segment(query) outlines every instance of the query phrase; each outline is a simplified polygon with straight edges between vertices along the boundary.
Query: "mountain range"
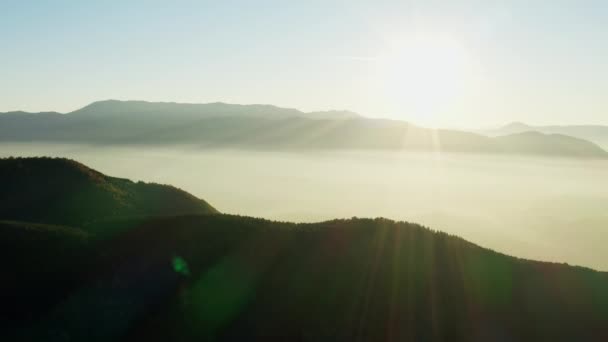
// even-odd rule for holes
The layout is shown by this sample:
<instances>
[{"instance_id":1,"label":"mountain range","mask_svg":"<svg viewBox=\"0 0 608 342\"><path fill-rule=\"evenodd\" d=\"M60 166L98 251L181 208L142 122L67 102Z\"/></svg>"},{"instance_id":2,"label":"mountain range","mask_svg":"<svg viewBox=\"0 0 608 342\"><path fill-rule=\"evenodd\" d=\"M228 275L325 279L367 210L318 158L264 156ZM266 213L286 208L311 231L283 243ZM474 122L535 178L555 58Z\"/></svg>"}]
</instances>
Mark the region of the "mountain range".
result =
<instances>
[{"instance_id":1,"label":"mountain range","mask_svg":"<svg viewBox=\"0 0 608 342\"><path fill-rule=\"evenodd\" d=\"M608 337L608 274L581 267L519 259L480 247L460 238L411 223L387 220L354 218L304 224L271 221L220 213L204 201L170 186L144 184L107 176L72 160L48 158L13 158L0 160L0 199L12 209L0 211L0 255L5 262L0 290L3 304L0 308L0 339L7 341L269 341L605 341Z\"/></svg>"},{"instance_id":2,"label":"mountain range","mask_svg":"<svg viewBox=\"0 0 608 342\"><path fill-rule=\"evenodd\" d=\"M0 142L47 142L122 145L160 145L165 146L186 145L202 148L233 148L274 150L297 149L328 150L360 149L375 150L539 155L590 158L608 158L608 153L597 145L586 140L561 134L545 134L524 132L498 137L490 137L475 133L453 130L424 128L403 121L366 118L348 111L306 112L267 105L237 105L221 103L199 104L158 103L139 101L125 101L107 100L93 103L81 109L65 114L51 112L35 113L13 112L0 114Z\"/></svg>"},{"instance_id":3,"label":"mountain range","mask_svg":"<svg viewBox=\"0 0 608 342\"><path fill-rule=\"evenodd\" d=\"M593 142L605 149L608 148L608 126L596 125L560 125L538 126L534 126L519 122L514 122L497 129L492 129L481 131L483 133L493 136L514 134L534 131L546 134L559 134L566 135Z\"/></svg>"}]
</instances>

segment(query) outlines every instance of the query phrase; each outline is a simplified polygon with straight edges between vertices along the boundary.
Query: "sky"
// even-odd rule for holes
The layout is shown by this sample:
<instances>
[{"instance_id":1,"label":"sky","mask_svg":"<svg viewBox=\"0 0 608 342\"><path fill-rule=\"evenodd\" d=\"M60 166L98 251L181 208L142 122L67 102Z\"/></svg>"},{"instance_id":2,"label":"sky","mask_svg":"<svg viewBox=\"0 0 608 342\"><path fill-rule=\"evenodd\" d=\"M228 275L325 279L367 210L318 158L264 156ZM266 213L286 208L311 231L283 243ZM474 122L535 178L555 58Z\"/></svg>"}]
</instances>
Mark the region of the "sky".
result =
<instances>
[{"instance_id":1,"label":"sky","mask_svg":"<svg viewBox=\"0 0 608 342\"><path fill-rule=\"evenodd\" d=\"M304 1L127 1L24 1L0 0L0 111L20 110L69 112L98 100L110 99L189 102L265 103L308 111L336 109L352 110L367 116L392 118L435 127L490 127L518 121L534 124L608 124L608 2L603 0L463 1L363 1L314 0Z\"/></svg>"}]
</instances>

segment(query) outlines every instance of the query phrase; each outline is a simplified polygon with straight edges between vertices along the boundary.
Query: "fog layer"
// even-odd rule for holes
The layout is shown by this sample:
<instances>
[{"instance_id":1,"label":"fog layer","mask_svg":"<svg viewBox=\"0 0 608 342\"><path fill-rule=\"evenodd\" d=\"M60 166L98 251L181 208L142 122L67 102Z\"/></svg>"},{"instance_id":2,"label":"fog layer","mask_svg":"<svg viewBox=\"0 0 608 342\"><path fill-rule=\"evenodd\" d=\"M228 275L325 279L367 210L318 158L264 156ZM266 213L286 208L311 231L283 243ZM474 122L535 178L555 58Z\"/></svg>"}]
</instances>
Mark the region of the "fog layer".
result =
<instances>
[{"instance_id":1,"label":"fog layer","mask_svg":"<svg viewBox=\"0 0 608 342\"><path fill-rule=\"evenodd\" d=\"M459 154L434 154L347 152L325 153L282 153L220 150L107 148L73 145L1 144L0 156L61 156L75 159L101 172L113 176L175 185L205 200L222 212L290 221L316 221L345 217L384 217L415 222L460 236L477 244L520 257L569 263L608 270L608 181L608 161L559 158L555 159Z\"/></svg>"}]
</instances>

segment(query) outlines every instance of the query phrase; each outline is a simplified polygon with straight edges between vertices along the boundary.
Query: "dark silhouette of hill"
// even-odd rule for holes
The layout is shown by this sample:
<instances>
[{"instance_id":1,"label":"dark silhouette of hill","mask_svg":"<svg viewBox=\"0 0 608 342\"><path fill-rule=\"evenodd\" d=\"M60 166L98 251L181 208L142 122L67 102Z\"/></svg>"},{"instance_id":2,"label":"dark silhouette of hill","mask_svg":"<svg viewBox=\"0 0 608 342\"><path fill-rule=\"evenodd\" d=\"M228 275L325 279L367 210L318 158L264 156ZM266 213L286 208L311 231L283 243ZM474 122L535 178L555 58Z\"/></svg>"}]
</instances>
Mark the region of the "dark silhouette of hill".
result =
<instances>
[{"instance_id":1,"label":"dark silhouette of hill","mask_svg":"<svg viewBox=\"0 0 608 342\"><path fill-rule=\"evenodd\" d=\"M484 131L484 132L494 136L499 135L513 134L526 132L535 131L547 134L557 134L566 135L581 139L587 140L595 143L604 148L608 148L608 126L594 125L559 125L537 126L533 126L518 122L514 122L497 129Z\"/></svg>"},{"instance_id":2,"label":"dark silhouette of hill","mask_svg":"<svg viewBox=\"0 0 608 342\"><path fill-rule=\"evenodd\" d=\"M80 228L0 220L0 256L5 263L0 289L3 304L0 308L0 339L10 341L202 341L505 341L605 341L608 337L608 274L580 267L518 259L483 248L462 239L414 224L383 219L348 219L309 224L298 224L222 214L169 216L149 215L123 218L101 211L100 219L87 219ZM65 184L93 183L109 178L71 160L42 159L2 160L2 188L10 186L10 173L27 174L27 184L39 186L36 196L65 198L61 191L41 185L59 171ZM104 198L80 197L91 208L103 203ZM19 201L12 208L24 213L33 202ZM101 187L112 187L115 183L103 181ZM61 221L83 222L64 216ZM170 209L155 214L174 215ZM65 211L65 215L78 215L77 211Z\"/></svg>"},{"instance_id":3,"label":"dark silhouette of hill","mask_svg":"<svg viewBox=\"0 0 608 342\"><path fill-rule=\"evenodd\" d=\"M28 221L55 224L79 225L96 220L134 215L146 216L151 215L203 214L218 212L204 201L174 187L156 184L150 184L106 176L79 163L72 160L55 158L9 158L0 160L0 179L2 183L0 190L0 219Z\"/></svg>"},{"instance_id":4,"label":"dark silhouette of hill","mask_svg":"<svg viewBox=\"0 0 608 342\"><path fill-rule=\"evenodd\" d=\"M59 300L69 294L70 286L81 279L80 275L89 265L94 256L89 234L79 229L70 227L38 224L23 222L0 221L0 255L4 261L0 291L4 308L0 314L1 330L11 326L15 322L24 322L32 319L41 308L46 308L55 304Z\"/></svg>"},{"instance_id":5,"label":"dark silhouette of hill","mask_svg":"<svg viewBox=\"0 0 608 342\"><path fill-rule=\"evenodd\" d=\"M224 147L254 149L354 149L457 152L480 153L542 155L594 158L608 158L608 153L596 145L587 141L560 136L538 136L533 139L527 136L515 135L507 139L497 139L473 133L453 130L423 128L402 121L364 118L348 111L337 111L306 113L295 110L266 105L235 105L222 103L198 104L154 103L139 101L110 101L97 102L66 115L54 114L0 114L0 141L34 141L47 142L132 145L191 145L201 147Z\"/></svg>"},{"instance_id":6,"label":"dark silhouette of hill","mask_svg":"<svg viewBox=\"0 0 608 342\"><path fill-rule=\"evenodd\" d=\"M102 228L123 232L111 238L95 243L64 230L34 231L28 240L27 224L0 225L3 244L16 246L8 251L12 263L8 271L26 270L19 280L29 285L10 288L3 282L1 292L11 294L1 309L5 317L12 317L10 327L4 327L10 339L53 341L59 336L71 340L106 341L124 340L223 341L281 340L298 341L499 341L604 341L608 336L608 275L583 268L517 259L482 248L458 238L413 224L379 219L337 220L313 224L293 224L227 215L206 215L134 220L119 220L97 223L93 230ZM69 246L71 257L54 251L64 251L63 246ZM56 236L63 233L64 241L42 236ZM20 235L20 239L5 239L6 235Z\"/></svg>"}]
</instances>

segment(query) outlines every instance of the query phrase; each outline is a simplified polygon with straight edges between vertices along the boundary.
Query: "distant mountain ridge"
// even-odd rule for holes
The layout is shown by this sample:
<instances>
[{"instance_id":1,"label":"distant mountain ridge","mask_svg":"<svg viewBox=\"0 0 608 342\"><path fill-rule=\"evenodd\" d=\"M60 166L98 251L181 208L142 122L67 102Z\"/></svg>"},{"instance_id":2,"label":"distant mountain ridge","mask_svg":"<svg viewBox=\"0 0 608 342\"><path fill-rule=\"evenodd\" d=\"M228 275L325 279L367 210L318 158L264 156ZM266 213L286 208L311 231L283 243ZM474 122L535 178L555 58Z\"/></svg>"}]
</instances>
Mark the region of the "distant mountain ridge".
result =
<instances>
[{"instance_id":1,"label":"distant mountain ridge","mask_svg":"<svg viewBox=\"0 0 608 342\"><path fill-rule=\"evenodd\" d=\"M23 115L34 116L51 116L62 115L62 113L52 111L48 112L36 112L16 111L8 111L10 112L0 113L0 115L4 115L8 117L13 116L19 116Z\"/></svg>"},{"instance_id":2,"label":"distant mountain ridge","mask_svg":"<svg viewBox=\"0 0 608 342\"><path fill-rule=\"evenodd\" d=\"M608 126L598 125L558 125L536 126L530 125L520 122L514 122L496 129L492 129L481 131L483 133L493 136L515 134L531 131L535 131L547 134L560 134L574 137L594 142L606 150L608 147Z\"/></svg>"},{"instance_id":3,"label":"distant mountain ridge","mask_svg":"<svg viewBox=\"0 0 608 342\"><path fill-rule=\"evenodd\" d=\"M524 132L496 137L493 139L504 142L515 151L522 149L527 149L531 154L554 155L558 156L563 154L570 155L576 155L580 156L589 153L590 156L595 155L594 151L599 155L605 154L599 151L605 151L595 144L582 139L562 134L548 134L532 131L526 131Z\"/></svg>"},{"instance_id":4,"label":"distant mountain ridge","mask_svg":"<svg viewBox=\"0 0 608 342\"><path fill-rule=\"evenodd\" d=\"M294 149L357 149L407 151L541 155L589 158L608 158L608 152L591 142L566 136L524 135L517 134L507 138L493 138L469 132L443 129L429 129L413 125L403 121L365 118L349 111L335 111L304 113L294 109L288 109L267 105L237 105L221 103L199 104L159 103L140 101L125 101L109 100L94 103L68 114L0 114L0 141L11 142L27 141L121 145L188 145L204 148L235 148L277 150Z\"/></svg>"},{"instance_id":5,"label":"distant mountain ridge","mask_svg":"<svg viewBox=\"0 0 608 342\"><path fill-rule=\"evenodd\" d=\"M290 108L283 108L272 105L255 104L245 105L220 102L200 104L188 103L162 102L132 101L107 100L95 102L82 108L67 114L92 115L92 116L99 115L103 116L112 115L144 115L149 116L170 114L176 119L192 118L197 119L222 116L236 116L270 118L277 118L300 117L312 119L347 119L360 117L355 112L344 111L304 112Z\"/></svg>"}]
</instances>

